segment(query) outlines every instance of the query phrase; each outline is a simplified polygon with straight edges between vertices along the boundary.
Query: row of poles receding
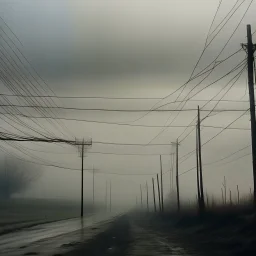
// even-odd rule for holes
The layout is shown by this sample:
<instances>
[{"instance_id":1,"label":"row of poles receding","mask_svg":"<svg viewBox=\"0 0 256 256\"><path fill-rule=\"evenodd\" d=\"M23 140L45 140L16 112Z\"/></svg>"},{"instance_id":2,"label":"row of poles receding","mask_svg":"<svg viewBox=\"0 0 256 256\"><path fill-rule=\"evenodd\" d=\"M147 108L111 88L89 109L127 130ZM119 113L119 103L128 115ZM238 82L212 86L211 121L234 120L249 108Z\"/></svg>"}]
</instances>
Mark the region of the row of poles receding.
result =
<instances>
[{"instance_id":1,"label":"row of poles receding","mask_svg":"<svg viewBox=\"0 0 256 256\"><path fill-rule=\"evenodd\" d=\"M256 45L252 41L251 25L247 25L247 44L242 44L242 47L246 50L247 54L248 79L248 83L250 103L251 130L252 151L253 167L253 185L254 183L253 201L254 206L256 209L256 144L256 125L255 108L254 85L254 53L256 49ZM201 131L200 126L201 122L200 115L200 109L198 105L198 116L196 134L196 155L197 177L197 197L199 210L202 212L205 210L205 202L203 180L202 164L201 143ZM159 205L159 211L162 212L164 211L163 195L163 188L162 159L160 155L160 174L161 182L159 185L159 179L157 174L158 197ZM178 212L180 209L180 196L179 179L179 175L178 148L179 144L178 140L174 143L176 146L176 179L177 201L177 206ZM156 205L154 178L152 178L153 188L154 208L155 212L157 210ZM146 183L147 195L147 209L149 209L148 202L148 187ZM141 205L143 208L142 195L142 189L140 184L141 200ZM237 186L238 194L239 199L239 191ZM231 198L231 192L230 195Z\"/></svg>"},{"instance_id":2,"label":"row of poles receding","mask_svg":"<svg viewBox=\"0 0 256 256\"><path fill-rule=\"evenodd\" d=\"M197 184L198 196L197 194L199 208L202 212L205 207L204 198L203 181L202 168L201 145L200 121L200 109L198 105L198 120L196 132L196 151L197 173ZM163 183L163 176L162 161L162 157L160 154L160 182L159 180L159 176L157 173L157 185L158 193L159 211L164 213L164 206ZM179 146L180 144L177 138L176 142L172 142L171 145L174 145L176 149L176 186L177 206L177 210L180 211L180 198L179 175ZM153 198L154 204L154 210L157 211L156 202L155 183L155 179L152 177ZM173 186L173 177L172 175L174 170L172 169L170 172L170 188L171 186L170 195L171 196ZM149 211L148 194L148 185L146 181L147 208ZM143 206L142 193L142 185L140 185L141 208ZM137 199L136 202L137 204Z\"/></svg>"}]
</instances>

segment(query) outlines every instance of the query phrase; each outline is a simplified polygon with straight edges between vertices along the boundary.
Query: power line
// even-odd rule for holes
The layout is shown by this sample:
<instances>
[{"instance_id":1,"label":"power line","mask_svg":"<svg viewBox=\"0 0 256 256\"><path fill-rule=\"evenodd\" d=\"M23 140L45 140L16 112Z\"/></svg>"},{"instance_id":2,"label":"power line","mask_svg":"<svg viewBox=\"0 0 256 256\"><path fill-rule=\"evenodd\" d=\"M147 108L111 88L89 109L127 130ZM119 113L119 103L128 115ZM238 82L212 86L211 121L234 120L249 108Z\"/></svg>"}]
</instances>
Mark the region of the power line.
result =
<instances>
[{"instance_id":1,"label":"power line","mask_svg":"<svg viewBox=\"0 0 256 256\"><path fill-rule=\"evenodd\" d=\"M61 109L69 110L88 111L93 111L112 112L147 112L150 110L146 109L118 109L98 108L88 108L68 107L64 107L44 106L38 106L10 104L0 104L0 107L8 107L27 108L33 108L52 109L56 109L54 108ZM196 108L192 108L190 109L181 109L183 110L177 109L157 109L151 110L154 112L177 112L181 111L185 112L190 111L196 111ZM226 112L233 111L245 111L242 109L218 109L213 111L218 112L223 112L228 111ZM201 110L204 111L212 111L210 110Z\"/></svg>"},{"instance_id":2,"label":"power line","mask_svg":"<svg viewBox=\"0 0 256 256\"><path fill-rule=\"evenodd\" d=\"M208 140L202 144L202 148L204 146L214 139L218 136L228 128L234 123L247 113L249 109L247 110L234 120L225 127L219 132ZM196 151L194 150L190 151L190 152L186 154L179 158L181 159L187 156L188 156L187 158L180 162L182 163L192 156L192 152L193 153Z\"/></svg>"},{"instance_id":3,"label":"power line","mask_svg":"<svg viewBox=\"0 0 256 256\"><path fill-rule=\"evenodd\" d=\"M242 51L241 47L240 49L236 51L227 57L223 60L219 61L213 67L208 70L194 76L182 85L177 89L165 97L163 98L155 104L153 106L149 112L136 119L132 121L129 122L132 123L136 122L140 120L146 116L150 113L151 113L151 110L155 109L156 105L162 101L163 100L173 95L185 86L190 82L197 78L202 76L207 73L210 72L218 66L237 54ZM156 108L159 108L163 106L168 105L168 103L164 104L163 104ZM178 102L176 97L175 103L176 101Z\"/></svg>"},{"instance_id":4,"label":"power line","mask_svg":"<svg viewBox=\"0 0 256 256\"><path fill-rule=\"evenodd\" d=\"M73 118L57 117L57 119L59 119L67 121L74 121L79 122L94 123L111 125L124 126L135 127L154 128L164 127L166 126L158 125L148 125L138 124L138 125L126 123L107 122L101 121L92 120L82 119ZM47 117L31 116L23 115L17 114L22 117L32 119L30 118L37 119L41 119L50 118L54 118L52 117ZM168 128L179 128L188 127L188 125L173 125L171 126L166 127ZM217 126L205 125L201 127L212 128L223 128L225 127L219 126ZM243 130L248 130L247 128L237 127L228 128L228 129ZM0 111L0 115L9 115L9 113L1 113ZM194 125L189 125L189 127L194 127ZM220 112L216 112L218 113L222 113L221 110Z\"/></svg>"},{"instance_id":5,"label":"power line","mask_svg":"<svg viewBox=\"0 0 256 256\"><path fill-rule=\"evenodd\" d=\"M25 95L9 94L5 94L1 93L0 96L16 97L31 98L48 98L67 99L93 99L112 100L156 100L163 99L160 97L116 97L98 96L69 96L51 95Z\"/></svg>"},{"instance_id":6,"label":"power line","mask_svg":"<svg viewBox=\"0 0 256 256\"><path fill-rule=\"evenodd\" d=\"M223 76L211 83L206 86L191 97L190 98L194 97L195 96L202 91L208 87L214 84L230 74L235 71L239 68L240 68L241 64L243 65L243 62L246 60L244 60L241 62L233 68L227 73ZM166 125L169 120L171 116L168 118L165 124L166 127L172 124L176 119L179 115L182 110L183 112L183 109L188 100L189 99L187 99L184 104L181 108L182 109L178 109L178 108L180 105L179 103L178 107L177 106L176 110L178 113L174 119L166 126ZM198 83L189 91L188 95L207 78L210 73L207 76ZM158 134L151 139L149 143L150 143L154 140L166 130L166 128L163 128Z\"/></svg>"},{"instance_id":7,"label":"power line","mask_svg":"<svg viewBox=\"0 0 256 256\"><path fill-rule=\"evenodd\" d=\"M222 161L236 154L237 153L238 153L250 147L250 145L249 145L247 146L246 146L226 156L215 161L203 164L203 166L212 165ZM196 169L196 167L192 167L194 168L191 168L188 170L180 174L181 175L183 175L195 169ZM229 162L233 162L235 160L241 159L239 158L241 157L237 158ZM250 152L249 154L245 154L247 155L251 154ZM225 162L224 164L226 164Z\"/></svg>"},{"instance_id":8,"label":"power line","mask_svg":"<svg viewBox=\"0 0 256 256\"><path fill-rule=\"evenodd\" d=\"M244 67L242 70L231 79L230 79L224 87L215 95L207 102L201 107L204 107L211 102L215 100L212 100L217 97L230 83L231 82L234 80L234 81L231 86L229 90L218 100L217 99L217 104L215 104L215 105L211 111L207 115L205 118L210 116L210 115L216 107L217 105L223 98L232 87L233 87L240 77L244 69ZM182 143L195 129L195 128L191 130L181 141ZM187 129L187 127L179 136L178 138L180 138L184 133ZM192 124L196 119L196 117L195 117L190 124Z\"/></svg>"}]
</instances>

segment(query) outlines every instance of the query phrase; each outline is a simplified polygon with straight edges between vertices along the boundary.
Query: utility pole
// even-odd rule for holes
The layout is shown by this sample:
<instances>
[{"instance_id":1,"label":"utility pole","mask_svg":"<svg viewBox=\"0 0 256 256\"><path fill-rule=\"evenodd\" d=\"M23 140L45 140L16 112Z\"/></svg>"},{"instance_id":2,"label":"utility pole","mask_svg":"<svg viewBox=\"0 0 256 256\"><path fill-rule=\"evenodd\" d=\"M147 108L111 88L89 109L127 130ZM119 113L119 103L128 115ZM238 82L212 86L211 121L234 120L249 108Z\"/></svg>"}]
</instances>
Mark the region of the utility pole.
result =
<instances>
[{"instance_id":1,"label":"utility pole","mask_svg":"<svg viewBox=\"0 0 256 256\"><path fill-rule=\"evenodd\" d=\"M173 155L175 154L171 153L170 158L171 156L170 167L170 196L171 196L173 189Z\"/></svg>"},{"instance_id":2,"label":"utility pole","mask_svg":"<svg viewBox=\"0 0 256 256\"><path fill-rule=\"evenodd\" d=\"M161 177L160 175L161 179L161 202L162 212L164 212L164 208L163 195L163 179L162 164L162 159L160 154L160 173Z\"/></svg>"},{"instance_id":3,"label":"utility pole","mask_svg":"<svg viewBox=\"0 0 256 256\"><path fill-rule=\"evenodd\" d=\"M240 203L240 199L239 186L237 184L237 199L238 205Z\"/></svg>"},{"instance_id":4,"label":"utility pole","mask_svg":"<svg viewBox=\"0 0 256 256\"><path fill-rule=\"evenodd\" d=\"M84 166L84 155L85 151L84 149L85 145L90 146L92 145L92 142L85 142L83 138L82 142L76 142L76 144L78 147L78 151L80 154L81 160L82 158L81 171L81 211L80 216L83 217L83 194L84 180L83 176Z\"/></svg>"},{"instance_id":5,"label":"utility pole","mask_svg":"<svg viewBox=\"0 0 256 256\"><path fill-rule=\"evenodd\" d=\"M106 186L105 197L106 211L107 213L108 209L108 183L106 180Z\"/></svg>"},{"instance_id":6,"label":"utility pole","mask_svg":"<svg viewBox=\"0 0 256 256\"><path fill-rule=\"evenodd\" d=\"M180 202L179 187L179 172L178 157L178 147L179 145L178 140L177 138L176 145L176 180L177 196L177 207L179 212L180 210Z\"/></svg>"},{"instance_id":7,"label":"utility pole","mask_svg":"<svg viewBox=\"0 0 256 256\"><path fill-rule=\"evenodd\" d=\"M141 204L141 209L143 209L143 205L142 192L142 187L140 183L140 190Z\"/></svg>"},{"instance_id":8,"label":"utility pole","mask_svg":"<svg viewBox=\"0 0 256 256\"><path fill-rule=\"evenodd\" d=\"M254 61L254 52L256 48L256 46L252 41L251 25L247 25L247 45L243 44L242 45L243 49L247 48L247 52L248 56L247 60L248 74L248 86L249 90L250 106L251 129L251 137L253 168L253 174L254 194L253 198L254 206L255 208L256 206L256 125L255 110L255 106L254 85L254 69L253 65Z\"/></svg>"},{"instance_id":9,"label":"utility pole","mask_svg":"<svg viewBox=\"0 0 256 256\"><path fill-rule=\"evenodd\" d=\"M83 175L83 171L84 167L83 169L84 163L84 140L83 138L81 153L82 164L81 165L81 217L83 217L83 180L84 182Z\"/></svg>"},{"instance_id":10,"label":"utility pole","mask_svg":"<svg viewBox=\"0 0 256 256\"><path fill-rule=\"evenodd\" d=\"M155 213L157 211L156 206L155 193L154 179L155 178L152 178L152 182L153 194L154 208Z\"/></svg>"},{"instance_id":11,"label":"utility pole","mask_svg":"<svg viewBox=\"0 0 256 256\"><path fill-rule=\"evenodd\" d=\"M204 211L205 209L204 193L203 184L202 166L202 162L201 149L201 136L200 121L201 123L200 116L200 110L198 105L198 122L197 126L198 130L198 155L200 175L200 188L201 206L201 210Z\"/></svg>"},{"instance_id":12,"label":"utility pole","mask_svg":"<svg viewBox=\"0 0 256 256\"><path fill-rule=\"evenodd\" d=\"M112 210L112 197L111 186L111 182L110 180L109 187L109 195L110 193L109 197L111 198L109 198L110 202L109 200L110 213Z\"/></svg>"},{"instance_id":13,"label":"utility pole","mask_svg":"<svg viewBox=\"0 0 256 256\"><path fill-rule=\"evenodd\" d=\"M201 211L201 202L200 187L199 172L199 166L198 151L198 129L196 125L196 159L197 175L197 196L199 211Z\"/></svg>"},{"instance_id":14,"label":"utility pole","mask_svg":"<svg viewBox=\"0 0 256 256\"><path fill-rule=\"evenodd\" d=\"M224 175L223 189L224 187L224 202L226 205L227 199L227 188L226 179Z\"/></svg>"},{"instance_id":15,"label":"utility pole","mask_svg":"<svg viewBox=\"0 0 256 256\"><path fill-rule=\"evenodd\" d=\"M93 211L95 208L95 176L94 178L95 174L95 170L93 166Z\"/></svg>"},{"instance_id":16,"label":"utility pole","mask_svg":"<svg viewBox=\"0 0 256 256\"><path fill-rule=\"evenodd\" d=\"M147 200L147 210L149 213L149 203L148 190L148 185L146 180L146 186Z\"/></svg>"},{"instance_id":17,"label":"utility pole","mask_svg":"<svg viewBox=\"0 0 256 256\"><path fill-rule=\"evenodd\" d=\"M160 186L159 183L159 177L157 173L157 180L158 192L159 206L159 211L161 212L162 211L161 202Z\"/></svg>"}]
</instances>

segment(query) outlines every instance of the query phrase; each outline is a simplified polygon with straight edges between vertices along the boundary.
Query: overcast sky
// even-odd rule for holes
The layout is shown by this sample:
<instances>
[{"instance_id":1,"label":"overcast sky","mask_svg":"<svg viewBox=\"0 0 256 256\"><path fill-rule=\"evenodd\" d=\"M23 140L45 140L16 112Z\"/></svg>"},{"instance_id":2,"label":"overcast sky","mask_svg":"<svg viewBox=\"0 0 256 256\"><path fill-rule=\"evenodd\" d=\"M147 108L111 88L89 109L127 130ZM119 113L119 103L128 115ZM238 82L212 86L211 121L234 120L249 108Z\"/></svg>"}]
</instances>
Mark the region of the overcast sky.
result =
<instances>
[{"instance_id":1,"label":"overcast sky","mask_svg":"<svg viewBox=\"0 0 256 256\"><path fill-rule=\"evenodd\" d=\"M146 97L164 97L173 92L188 80L204 46L207 34L219 3L218 0L69 0L19 0L0 0L0 15L21 41L22 46L1 20L0 25L13 39L33 66L57 95L66 96ZM125 201L131 204L135 204L135 197L139 195L139 184L147 182L151 185L151 176L128 176L106 175L101 173L140 174L153 174L159 172L159 155L163 154L163 169L166 173L170 168L170 153L174 152L172 146L120 146L93 144L85 159L86 168L94 167L100 171L96 177L96 194L98 202L104 201L105 182L112 180L114 203L121 203ZM182 134L185 128L167 128L161 133L162 127L137 127L69 121L62 121L77 139L90 138L94 141L147 144L158 134L152 143L171 143L179 137L183 139L194 127L189 128ZM220 197L222 179L226 176L229 189L235 192L236 185L240 185L241 193L247 193L252 185L251 157L247 156L226 165L220 165L251 152L249 147L217 165L204 166L205 189L210 196ZM44 174L27 194L42 197L67 197L75 198L79 197L80 172L44 167ZM249 117L247 113L231 126L248 130L225 130L203 148L203 163L208 163L222 158L250 144ZM65 111L59 110L55 115L62 117L108 122L165 126L171 122L178 113L154 112L135 122L143 113L79 111L69 110ZM25 143L19 145L47 153L28 150L32 154L49 162L69 167L80 168L80 160L76 149L70 146L44 145ZM64 99L55 103L67 107L123 109L150 109L158 100L111 100L89 99L82 100ZM240 21L251 1L245 0L229 22L224 27L205 52L196 70L195 74L204 68L216 58ZM255 14L256 4L253 3L236 31L217 60L221 61L240 48L240 44L246 41L246 24L251 24L254 32L256 25ZM193 96L196 92L223 76L243 60L247 54L242 51L216 68L189 96ZM196 194L196 174L194 170L180 177L181 200L194 199ZM235 85L228 91L223 99L236 100L248 100L246 88L246 69ZM225 127L244 112L236 112L225 112L206 119L202 124ZM216 95L236 73L234 73L197 94L193 99L208 100ZM236 0L223 0L211 31L215 28L235 4ZM194 119L197 111L181 112L171 125L186 126ZM192 132L179 147L181 157L195 148L195 132ZM221 102L216 109L233 109L246 110L249 106L247 102ZM211 138L222 129L202 127L202 144ZM85 198L91 198L92 180L91 172L85 174ZM180 174L195 166L195 153L188 160L180 164ZM156 154L148 156L106 155L94 154L89 152ZM189 92L201 79L196 79L189 83L178 99L183 100ZM165 195L170 191L170 180L168 172L164 179ZM41 120L36 120L60 136L63 136L52 125ZM9 150L26 159L36 161L23 153L2 144ZM185 109L196 108L198 104L202 106L205 102L186 102ZM176 100L180 91L162 101L158 105ZM164 109L175 109L184 106L177 103L169 105ZM1 126L15 132L7 123L1 120ZM216 102L207 104L204 109L212 109ZM219 100L229 87L215 97ZM1 92L9 92L1 82ZM203 117L210 112L201 112ZM214 32L209 38L208 43L214 36ZM26 120L30 125L35 126L31 121ZM236 6L244 1L240 0Z\"/></svg>"}]
</instances>

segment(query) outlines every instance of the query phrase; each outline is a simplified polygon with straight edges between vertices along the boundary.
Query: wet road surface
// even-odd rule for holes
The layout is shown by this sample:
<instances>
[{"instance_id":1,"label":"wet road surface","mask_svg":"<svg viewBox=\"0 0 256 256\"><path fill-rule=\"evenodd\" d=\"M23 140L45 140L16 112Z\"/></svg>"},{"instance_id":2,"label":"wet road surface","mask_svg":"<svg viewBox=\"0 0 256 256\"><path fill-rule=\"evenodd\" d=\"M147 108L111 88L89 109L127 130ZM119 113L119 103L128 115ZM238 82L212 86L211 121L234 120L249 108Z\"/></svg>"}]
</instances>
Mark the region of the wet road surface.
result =
<instances>
[{"instance_id":1,"label":"wet road surface","mask_svg":"<svg viewBox=\"0 0 256 256\"><path fill-rule=\"evenodd\" d=\"M189 252L169 239L165 239L164 235L150 231L139 225L126 215L115 215L115 217L106 214L91 216L84 219L74 219L36 226L35 227L5 235L0 236L0 255L14 256L23 255L58 256L102 256L106 255L117 256L183 256L199 255L194 253Z\"/></svg>"},{"instance_id":2,"label":"wet road surface","mask_svg":"<svg viewBox=\"0 0 256 256\"><path fill-rule=\"evenodd\" d=\"M167 240L159 234L153 233L137 225L130 219L126 216L123 216L113 222L107 229L102 232L98 234L92 239L85 243L75 250L64 255L67 256L80 256L84 255L89 256L135 256L185 256L197 255L194 253L189 253L183 248Z\"/></svg>"},{"instance_id":3,"label":"wet road surface","mask_svg":"<svg viewBox=\"0 0 256 256\"><path fill-rule=\"evenodd\" d=\"M112 215L103 213L105 214L97 214L88 216L83 219L78 218L60 221L52 223L44 224L25 229L0 236L0 255L8 255L12 256L23 255L53 255L57 253L68 251L78 244L85 241L86 239L95 236L99 232L103 232L106 227L111 223Z\"/></svg>"}]
</instances>

